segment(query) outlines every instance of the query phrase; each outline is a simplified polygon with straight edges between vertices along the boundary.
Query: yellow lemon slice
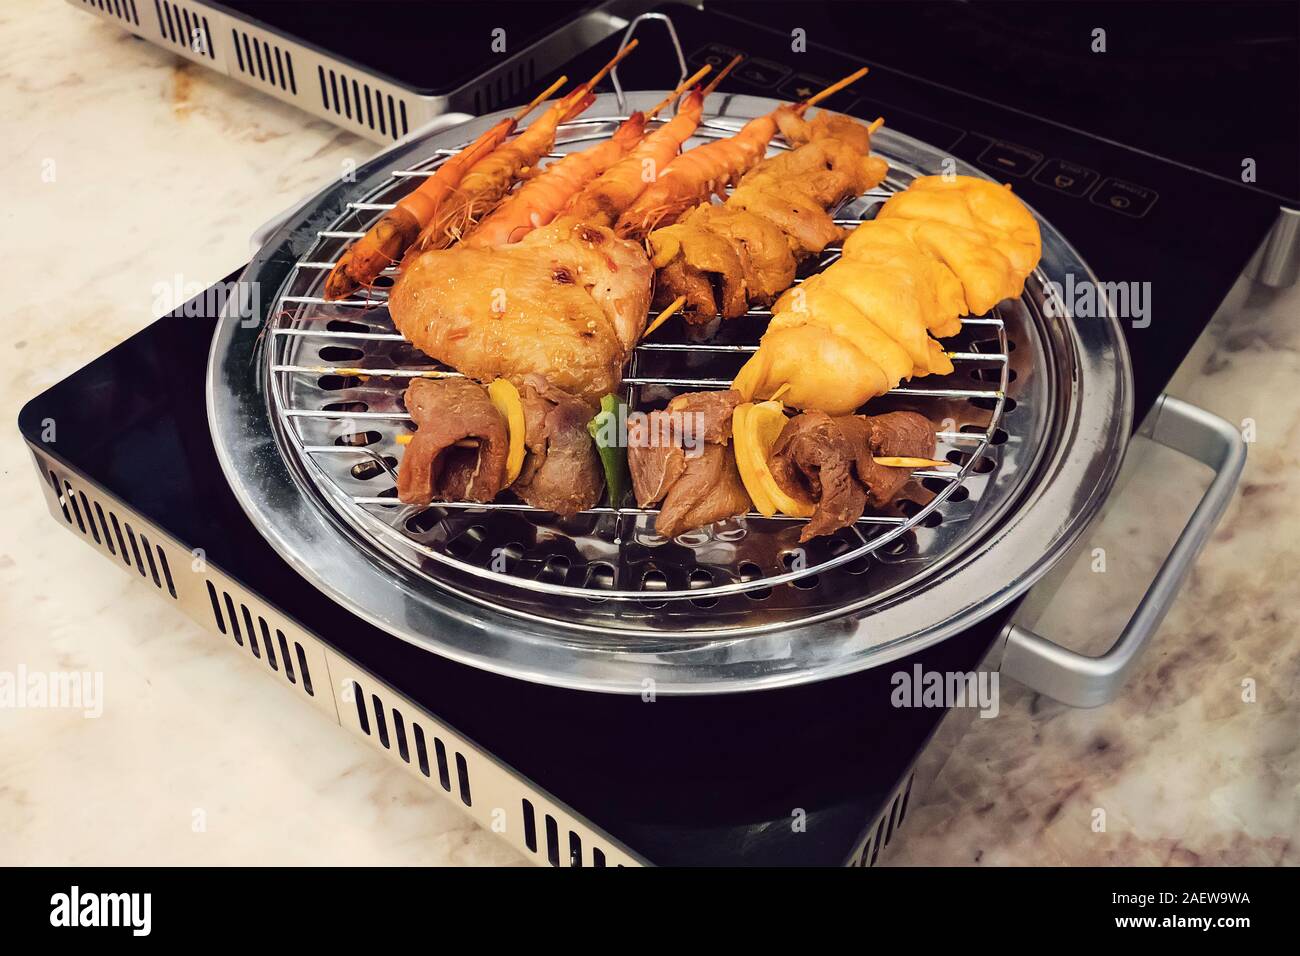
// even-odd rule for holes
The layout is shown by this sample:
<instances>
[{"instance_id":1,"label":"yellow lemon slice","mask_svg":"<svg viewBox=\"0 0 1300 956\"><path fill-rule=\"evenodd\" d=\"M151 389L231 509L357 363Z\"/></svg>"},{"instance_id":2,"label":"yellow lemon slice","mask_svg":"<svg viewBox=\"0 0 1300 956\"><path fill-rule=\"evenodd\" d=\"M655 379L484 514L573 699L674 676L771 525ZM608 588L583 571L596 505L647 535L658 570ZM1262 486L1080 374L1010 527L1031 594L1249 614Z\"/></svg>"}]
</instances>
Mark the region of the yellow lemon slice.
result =
<instances>
[{"instance_id":1,"label":"yellow lemon slice","mask_svg":"<svg viewBox=\"0 0 1300 956\"><path fill-rule=\"evenodd\" d=\"M508 429L509 445L506 466L506 486L512 484L521 472L525 454L525 418L520 395L514 384L504 379L497 379L490 384L487 389L490 400L506 419Z\"/></svg>"},{"instance_id":2,"label":"yellow lemon slice","mask_svg":"<svg viewBox=\"0 0 1300 956\"><path fill-rule=\"evenodd\" d=\"M758 512L769 517L779 512L794 517L811 517L815 509L814 503L790 496L780 487L767 464L769 454L786 423L782 402L768 401L756 404L749 403L738 406L733 414L733 442L737 464L744 485Z\"/></svg>"}]
</instances>

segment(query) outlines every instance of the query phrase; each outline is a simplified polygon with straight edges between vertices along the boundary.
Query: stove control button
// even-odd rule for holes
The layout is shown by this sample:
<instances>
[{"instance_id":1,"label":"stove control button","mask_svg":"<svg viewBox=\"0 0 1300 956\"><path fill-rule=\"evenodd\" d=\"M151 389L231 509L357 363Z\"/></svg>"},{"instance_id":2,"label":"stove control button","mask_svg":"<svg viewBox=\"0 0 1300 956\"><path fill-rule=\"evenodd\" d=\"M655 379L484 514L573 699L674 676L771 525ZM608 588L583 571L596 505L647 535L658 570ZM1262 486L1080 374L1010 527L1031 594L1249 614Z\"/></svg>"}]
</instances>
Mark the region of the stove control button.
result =
<instances>
[{"instance_id":1,"label":"stove control button","mask_svg":"<svg viewBox=\"0 0 1300 956\"><path fill-rule=\"evenodd\" d=\"M720 69L728 63L735 55L743 55L740 50L718 43L710 43L698 50L688 58L689 63L698 66L711 65L715 71Z\"/></svg>"},{"instance_id":2,"label":"stove control button","mask_svg":"<svg viewBox=\"0 0 1300 956\"><path fill-rule=\"evenodd\" d=\"M1097 181L1099 177L1097 173L1085 167L1061 159L1050 159L1033 177L1034 181L1076 198L1083 198Z\"/></svg>"},{"instance_id":3,"label":"stove control button","mask_svg":"<svg viewBox=\"0 0 1300 956\"><path fill-rule=\"evenodd\" d=\"M1030 174L1043 161L1043 154L1023 146L1005 141L993 140L979 157L979 163L989 168L1008 175L1023 176Z\"/></svg>"},{"instance_id":4,"label":"stove control button","mask_svg":"<svg viewBox=\"0 0 1300 956\"><path fill-rule=\"evenodd\" d=\"M755 86L767 89L775 88L778 83L792 72L789 68L775 62L758 58L751 58L737 67L735 71L736 78Z\"/></svg>"},{"instance_id":5,"label":"stove control button","mask_svg":"<svg viewBox=\"0 0 1300 956\"><path fill-rule=\"evenodd\" d=\"M830 85L833 81L824 78L802 74L794 74L783 82L778 88L777 93L779 98L797 102L807 98ZM839 112L848 112L853 105L858 102L858 97L850 91L842 91L833 95L820 104L828 109Z\"/></svg>"},{"instance_id":6,"label":"stove control button","mask_svg":"<svg viewBox=\"0 0 1300 956\"><path fill-rule=\"evenodd\" d=\"M1159 197L1155 191L1145 187L1114 178L1106 178L1091 196L1092 203L1134 218L1143 218Z\"/></svg>"}]
</instances>

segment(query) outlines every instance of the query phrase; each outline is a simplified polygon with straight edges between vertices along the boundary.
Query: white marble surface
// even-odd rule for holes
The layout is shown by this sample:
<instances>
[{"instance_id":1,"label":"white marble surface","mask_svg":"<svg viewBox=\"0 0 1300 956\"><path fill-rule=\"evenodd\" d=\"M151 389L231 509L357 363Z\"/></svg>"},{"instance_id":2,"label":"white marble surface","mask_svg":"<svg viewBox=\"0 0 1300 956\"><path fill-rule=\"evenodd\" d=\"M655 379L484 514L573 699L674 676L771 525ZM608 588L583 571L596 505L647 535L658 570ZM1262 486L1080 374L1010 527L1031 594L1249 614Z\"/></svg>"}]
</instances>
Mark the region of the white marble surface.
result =
<instances>
[{"instance_id":1,"label":"white marble surface","mask_svg":"<svg viewBox=\"0 0 1300 956\"><path fill-rule=\"evenodd\" d=\"M22 402L154 319L159 283L207 284L244 262L250 230L376 147L135 39L62 3L21 0L0 7L0 101L3 258L12 277L3 317L0 419L11 423L0 453L0 670L91 670L105 674L104 716L90 721L69 710L0 710L0 863L512 864L522 859L419 784L262 677L251 662L225 651L204 631L48 519L27 452L12 426ZM1235 421L1253 417L1259 428L1240 495L1121 700L1097 711L1075 712L1004 684L1001 717L977 723L931 793L914 807L894 860L906 863L1300 863L1300 611L1295 582L1300 574L1300 462L1300 293L1238 304L1206 335L1179 375L1176 392ZM1116 632L1189 509L1199 473L1168 456L1152 453L1145 458L1094 540L1108 549L1108 572L1075 574L1039 629L1087 647ZM1246 677L1258 684L1257 702L1240 700ZM1107 810L1106 833L1090 827L1095 808Z\"/></svg>"}]
</instances>

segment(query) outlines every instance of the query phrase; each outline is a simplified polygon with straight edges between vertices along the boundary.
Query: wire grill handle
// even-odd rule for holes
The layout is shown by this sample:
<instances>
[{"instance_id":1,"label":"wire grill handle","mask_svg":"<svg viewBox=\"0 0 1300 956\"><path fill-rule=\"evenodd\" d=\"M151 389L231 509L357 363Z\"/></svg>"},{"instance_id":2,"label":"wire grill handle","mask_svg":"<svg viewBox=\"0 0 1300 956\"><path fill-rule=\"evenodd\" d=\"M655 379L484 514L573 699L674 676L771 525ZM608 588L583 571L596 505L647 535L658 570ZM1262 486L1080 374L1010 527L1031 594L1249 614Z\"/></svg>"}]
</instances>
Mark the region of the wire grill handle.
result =
<instances>
[{"instance_id":1,"label":"wire grill handle","mask_svg":"<svg viewBox=\"0 0 1300 956\"><path fill-rule=\"evenodd\" d=\"M1245 464L1246 450L1242 436L1232 424L1194 405L1169 396L1161 396L1152 439L1212 467L1216 473L1134 613L1111 649L1095 658L1068 649L1014 623L1006 629L1006 642L1001 672L1039 692L1074 707L1094 707L1115 698L1131 670L1170 608L1184 579L1230 502Z\"/></svg>"},{"instance_id":2,"label":"wire grill handle","mask_svg":"<svg viewBox=\"0 0 1300 956\"><path fill-rule=\"evenodd\" d=\"M671 19L666 14L653 12L640 14L630 22L624 34L617 52L621 53L630 41L639 25L644 21L659 21L664 24L672 43L679 66L679 78L675 86L680 86L690 74L681 44ZM610 75L620 113L626 115L626 97L618 75L619 66L615 66ZM673 114L676 115L677 103L673 103Z\"/></svg>"}]
</instances>

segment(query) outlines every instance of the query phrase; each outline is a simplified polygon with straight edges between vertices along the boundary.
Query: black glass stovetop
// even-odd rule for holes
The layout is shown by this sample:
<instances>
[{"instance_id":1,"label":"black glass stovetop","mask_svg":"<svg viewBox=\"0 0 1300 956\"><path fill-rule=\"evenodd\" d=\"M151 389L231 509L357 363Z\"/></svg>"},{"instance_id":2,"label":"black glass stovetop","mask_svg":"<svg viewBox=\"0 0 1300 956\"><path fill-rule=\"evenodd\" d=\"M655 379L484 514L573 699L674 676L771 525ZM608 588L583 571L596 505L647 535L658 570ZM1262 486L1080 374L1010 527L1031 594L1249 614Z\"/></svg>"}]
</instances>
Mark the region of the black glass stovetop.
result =
<instances>
[{"instance_id":1,"label":"black glass stovetop","mask_svg":"<svg viewBox=\"0 0 1300 956\"><path fill-rule=\"evenodd\" d=\"M1122 322L1136 372L1135 421L1141 421L1277 218L1282 194L1300 194L1292 177L1300 174L1294 73L1287 93L1267 84L1288 73L1257 54L1262 71L1251 106L1225 118L1268 174L1252 187L1226 177L1240 172L1240 159L1224 169L1181 128L1165 160L1142 147L1126 148L1105 137L1139 130L1131 119L1088 132L1043 116L1065 116L1080 122L1097 117L1081 112L1074 101L1088 99L1092 88L1118 98L1114 83L1095 88L1077 71L1071 88L1068 61L1058 74L1045 72L1040 59L1021 60L1010 42L998 50L988 37L992 11L1007 19L1017 11L1023 25L1054 23L1055 11L1119 7L1129 4L783 3L707 3L704 12L668 3L658 9L672 17L690 65L724 64L737 52L747 57L720 86L722 91L797 100L866 63L871 73L824 105L868 120L883 115L888 125L973 164L1012 188L1066 237L1103 283L1123 283L1140 293L1149 309ZM665 31L650 22L637 29L642 44L620 67L620 80L628 89L672 87L675 57ZM1147 117L1147 127L1159 127L1173 83L1132 80L1135 64L1124 59L1131 81L1111 112ZM965 93L951 65L952 57L972 58L971 44L999 65L995 76L987 68ZM597 70L618 46L613 36L563 68L573 78ZM1235 65L1223 82L1245 90L1237 49L1226 32L1224 58ZM1203 139L1224 143L1214 124L1220 98L1209 100ZM1135 42L1108 11L1111 47ZM1131 31L1156 31L1161 21L1146 23L1130 13ZM807 52L791 52L793 30L805 30ZM905 55L897 48L896 37L916 34ZM1249 137L1241 131L1252 116L1259 132ZM949 25L940 32L920 14ZM1007 80L1021 62L1020 84ZM1157 4L1172 10L1200 4ZM1159 37L1144 34L1143 45L1153 45ZM925 79L932 65L941 82Z\"/></svg>"},{"instance_id":2,"label":"black glass stovetop","mask_svg":"<svg viewBox=\"0 0 1300 956\"><path fill-rule=\"evenodd\" d=\"M943 716L942 710L891 708L891 667L806 687L727 697L658 698L655 702L548 688L487 674L417 650L340 610L279 559L240 509L219 470L207 428L203 385L214 317L192 308L164 318L29 403L19 418L23 433L37 443L44 418L59 421L59 441L42 449L168 531L187 548L203 548L215 565L646 858L662 864L758 863L841 864L897 787ZM1104 280L1151 282L1153 311L1149 327L1125 323L1137 383L1139 419L1177 367L1272 222L1278 203L1270 196L875 64L868 79L828 104L863 117L885 114L891 126L937 145L1007 181L1070 239ZM668 6L692 63L724 60L737 50L748 57L723 89L791 98L853 69L859 62L817 47L815 30L807 53L793 54L778 5L744 7L765 21L762 28L713 13ZM927 670L971 671L990 649L1008 611L916 657ZM643 46L621 72L626 86L664 88L674 79L669 45L650 23L641 33ZM575 77L607 60L617 40L610 39L565 69ZM796 808L807 813L806 833L790 827ZM924 75L927 62L918 59L909 72Z\"/></svg>"}]
</instances>

